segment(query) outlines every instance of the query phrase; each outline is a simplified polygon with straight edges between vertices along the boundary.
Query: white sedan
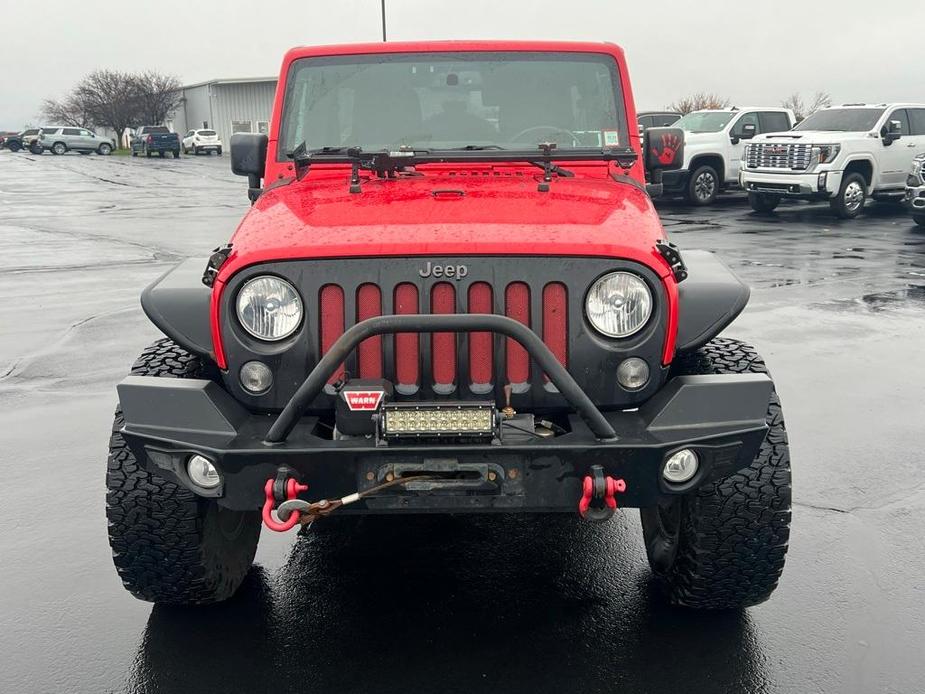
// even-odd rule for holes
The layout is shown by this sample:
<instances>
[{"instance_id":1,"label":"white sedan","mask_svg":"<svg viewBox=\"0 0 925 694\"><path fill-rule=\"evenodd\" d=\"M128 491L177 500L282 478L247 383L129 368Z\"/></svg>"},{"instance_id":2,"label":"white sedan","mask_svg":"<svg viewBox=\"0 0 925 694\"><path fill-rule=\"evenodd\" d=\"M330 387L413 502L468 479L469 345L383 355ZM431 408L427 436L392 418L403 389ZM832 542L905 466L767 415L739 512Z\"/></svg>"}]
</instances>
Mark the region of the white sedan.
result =
<instances>
[{"instance_id":1,"label":"white sedan","mask_svg":"<svg viewBox=\"0 0 925 694\"><path fill-rule=\"evenodd\" d=\"M210 153L214 151L219 155L222 155L222 143L217 134L214 130L204 129L188 131L182 140L182 149L185 154L198 154L202 152Z\"/></svg>"}]
</instances>

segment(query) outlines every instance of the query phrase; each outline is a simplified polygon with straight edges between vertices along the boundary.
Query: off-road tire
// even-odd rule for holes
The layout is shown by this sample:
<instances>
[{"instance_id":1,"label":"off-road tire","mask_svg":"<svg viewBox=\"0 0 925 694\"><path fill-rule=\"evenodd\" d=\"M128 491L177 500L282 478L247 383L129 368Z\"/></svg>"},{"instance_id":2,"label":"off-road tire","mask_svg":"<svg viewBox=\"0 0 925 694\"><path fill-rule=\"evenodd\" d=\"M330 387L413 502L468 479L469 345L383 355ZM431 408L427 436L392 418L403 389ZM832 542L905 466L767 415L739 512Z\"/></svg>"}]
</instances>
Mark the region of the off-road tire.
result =
<instances>
[{"instance_id":1,"label":"off-road tire","mask_svg":"<svg viewBox=\"0 0 925 694\"><path fill-rule=\"evenodd\" d=\"M913 214L913 220L917 225L925 227L925 214Z\"/></svg>"},{"instance_id":2,"label":"off-road tire","mask_svg":"<svg viewBox=\"0 0 925 694\"><path fill-rule=\"evenodd\" d=\"M751 207L755 212L762 213L769 213L776 209L781 201L781 196L767 193L758 193L748 192L748 201Z\"/></svg>"},{"instance_id":3,"label":"off-road tire","mask_svg":"<svg viewBox=\"0 0 925 694\"><path fill-rule=\"evenodd\" d=\"M859 216L862 212L867 199L867 183L863 176L859 173L852 173L844 176L839 190L836 196L830 200L830 206L833 213L840 219L853 219ZM846 199L849 195L849 191L857 190L851 186L860 186L861 196L860 203L850 202Z\"/></svg>"},{"instance_id":4,"label":"off-road tire","mask_svg":"<svg viewBox=\"0 0 925 694\"><path fill-rule=\"evenodd\" d=\"M126 588L139 599L162 604L198 605L219 602L232 596L245 577L252 563L259 537L261 520L259 512L237 512L221 508L215 501L199 497L182 487L150 472L138 462L119 432L124 423L121 408L117 406L110 442L107 476L106 512L109 525L109 538L116 568ZM132 368L132 374L170 378L204 378L210 375L198 357L188 354L168 339L161 339L145 350Z\"/></svg>"},{"instance_id":5,"label":"off-road tire","mask_svg":"<svg viewBox=\"0 0 925 694\"><path fill-rule=\"evenodd\" d=\"M718 173L712 166L703 165L696 168L689 176L686 192L686 198L689 203L698 206L713 205L719 192L720 186L720 178Z\"/></svg>"},{"instance_id":6,"label":"off-road tire","mask_svg":"<svg viewBox=\"0 0 925 694\"><path fill-rule=\"evenodd\" d=\"M768 431L759 451L749 467L667 504L640 510L648 560L669 601L675 605L701 609L736 609L760 603L768 599L776 587L785 563L791 514L791 480L788 441L778 395L772 390L767 409ZM673 367L675 375L712 374L768 373L764 362L751 346L736 340L718 337L696 352L679 357Z\"/></svg>"}]
</instances>

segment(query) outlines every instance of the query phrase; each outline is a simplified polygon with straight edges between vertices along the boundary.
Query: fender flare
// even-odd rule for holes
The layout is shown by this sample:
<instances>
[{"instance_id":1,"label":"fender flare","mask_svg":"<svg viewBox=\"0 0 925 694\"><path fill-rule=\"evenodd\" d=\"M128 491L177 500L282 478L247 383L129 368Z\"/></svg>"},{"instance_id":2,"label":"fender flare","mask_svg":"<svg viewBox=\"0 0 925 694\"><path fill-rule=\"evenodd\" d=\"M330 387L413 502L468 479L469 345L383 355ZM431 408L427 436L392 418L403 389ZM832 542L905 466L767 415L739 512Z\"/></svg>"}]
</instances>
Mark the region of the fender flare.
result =
<instances>
[{"instance_id":1,"label":"fender flare","mask_svg":"<svg viewBox=\"0 0 925 694\"><path fill-rule=\"evenodd\" d=\"M210 325L210 305L212 290L201 282L208 258L191 258L169 270L147 287L141 294L142 309L155 326L171 339L188 352L215 361L214 350Z\"/></svg>"},{"instance_id":2,"label":"fender flare","mask_svg":"<svg viewBox=\"0 0 925 694\"><path fill-rule=\"evenodd\" d=\"M688 270L688 277L678 285L679 319L675 349L678 353L696 350L718 335L744 310L750 295L750 289L721 259L712 252L700 250L683 251L683 258Z\"/></svg>"},{"instance_id":3,"label":"fender flare","mask_svg":"<svg viewBox=\"0 0 925 694\"><path fill-rule=\"evenodd\" d=\"M720 168L717 172L720 177L721 183L725 185L726 179L726 163L724 155L718 152L704 151L700 152L697 152L692 155L687 169L690 174L693 174L697 164L698 159L705 158L712 158L719 159L720 163L721 163Z\"/></svg>"}]
</instances>

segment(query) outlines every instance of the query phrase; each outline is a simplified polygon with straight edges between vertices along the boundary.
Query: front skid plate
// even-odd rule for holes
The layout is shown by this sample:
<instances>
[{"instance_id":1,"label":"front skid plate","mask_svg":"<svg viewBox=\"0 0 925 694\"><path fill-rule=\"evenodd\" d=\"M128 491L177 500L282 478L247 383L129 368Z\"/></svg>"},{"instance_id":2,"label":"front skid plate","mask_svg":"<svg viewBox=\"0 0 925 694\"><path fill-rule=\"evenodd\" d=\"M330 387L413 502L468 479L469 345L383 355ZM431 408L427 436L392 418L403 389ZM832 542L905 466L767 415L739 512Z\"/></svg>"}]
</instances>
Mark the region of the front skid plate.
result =
<instances>
[{"instance_id":1,"label":"front skid plate","mask_svg":"<svg viewBox=\"0 0 925 694\"><path fill-rule=\"evenodd\" d=\"M749 465L766 433L765 419L772 383L764 374L675 377L637 411L605 413L620 438L616 441L598 442L578 416L569 417L570 433L527 443L430 444L378 445L372 440L335 441L314 435L318 418L304 416L285 443L269 446L262 441L276 416L251 414L212 381L129 376L118 387L125 420L123 432L136 455L154 471L196 491L186 476L184 462L192 452L208 456L223 473L223 485L209 494L231 509L254 509L263 503L263 484L285 464L309 485L308 499L336 498L376 484L387 476L413 467L425 472L442 465L449 477L466 468L485 472L478 482L468 473L471 485L437 485L415 489L392 488L381 496L361 501L342 512L435 511L573 511L581 494L581 481L593 464L601 465L607 474L625 479L628 490L618 497L622 506L649 506L663 494L684 493ZM701 470L691 482L671 489L661 481L660 468L666 456L682 447L693 447L701 457Z\"/></svg>"}]
</instances>

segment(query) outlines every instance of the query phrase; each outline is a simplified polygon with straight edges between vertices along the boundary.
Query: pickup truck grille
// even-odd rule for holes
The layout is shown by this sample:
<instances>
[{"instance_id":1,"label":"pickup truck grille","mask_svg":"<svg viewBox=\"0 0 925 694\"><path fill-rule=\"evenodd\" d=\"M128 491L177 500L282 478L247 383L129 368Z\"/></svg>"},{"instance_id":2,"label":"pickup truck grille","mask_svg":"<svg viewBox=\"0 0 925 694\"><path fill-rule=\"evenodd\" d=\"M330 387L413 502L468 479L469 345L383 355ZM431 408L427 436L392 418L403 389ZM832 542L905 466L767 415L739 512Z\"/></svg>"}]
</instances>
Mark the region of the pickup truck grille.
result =
<instances>
[{"instance_id":1,"label":"pickup truck grille","mask_svg":"<svg viewBox=\"0 0 925 694\"><path fill-rule=\"evenodd\" d=\"M813 148L809 144L771 143L751 143L747 146L745 159L747 168L761 168L803 170L809 168Z\"/></svg>"},{"instance_id":2,"label":"pickup truck grille","mask_svg":"<svg viewBox=\"0 0 925 694\"><path fill-rule=\"evenodd\" d=\"M567 368L568 318L568 290L563 283L554 282L534 287L523 281L512 282L501 288L499 298L494 296L495 288L486 282L474 282L467 287L449 281L434 283L425 297L416 283L404 282L385 287L369 282L346 287L341 284L327 284L319 289L319 353L324 354L348 327L363 320L385 314L413 314L494 313L493 306L503 307L504 314L528 326L534 326L556 358ZM414 394L423 386L429 386L435 393L450 394L457 390L458 382L463 379L471 392L490 392L495 374L495 341L491 333L471 333L466 341L454 333L400 334L373 337L363 342L357 350L355 374L361 378L388 378L402 394ZM525 350L513 340L506 339L501 365L504 382L523 387L531 381L530 360ZM344 377L347 365L342 365L328 382L333 383ZM347 297L355 296L354 311L347 309ZM535 291L540 302L530 300Z\"/></svg>"}]
</instances>

